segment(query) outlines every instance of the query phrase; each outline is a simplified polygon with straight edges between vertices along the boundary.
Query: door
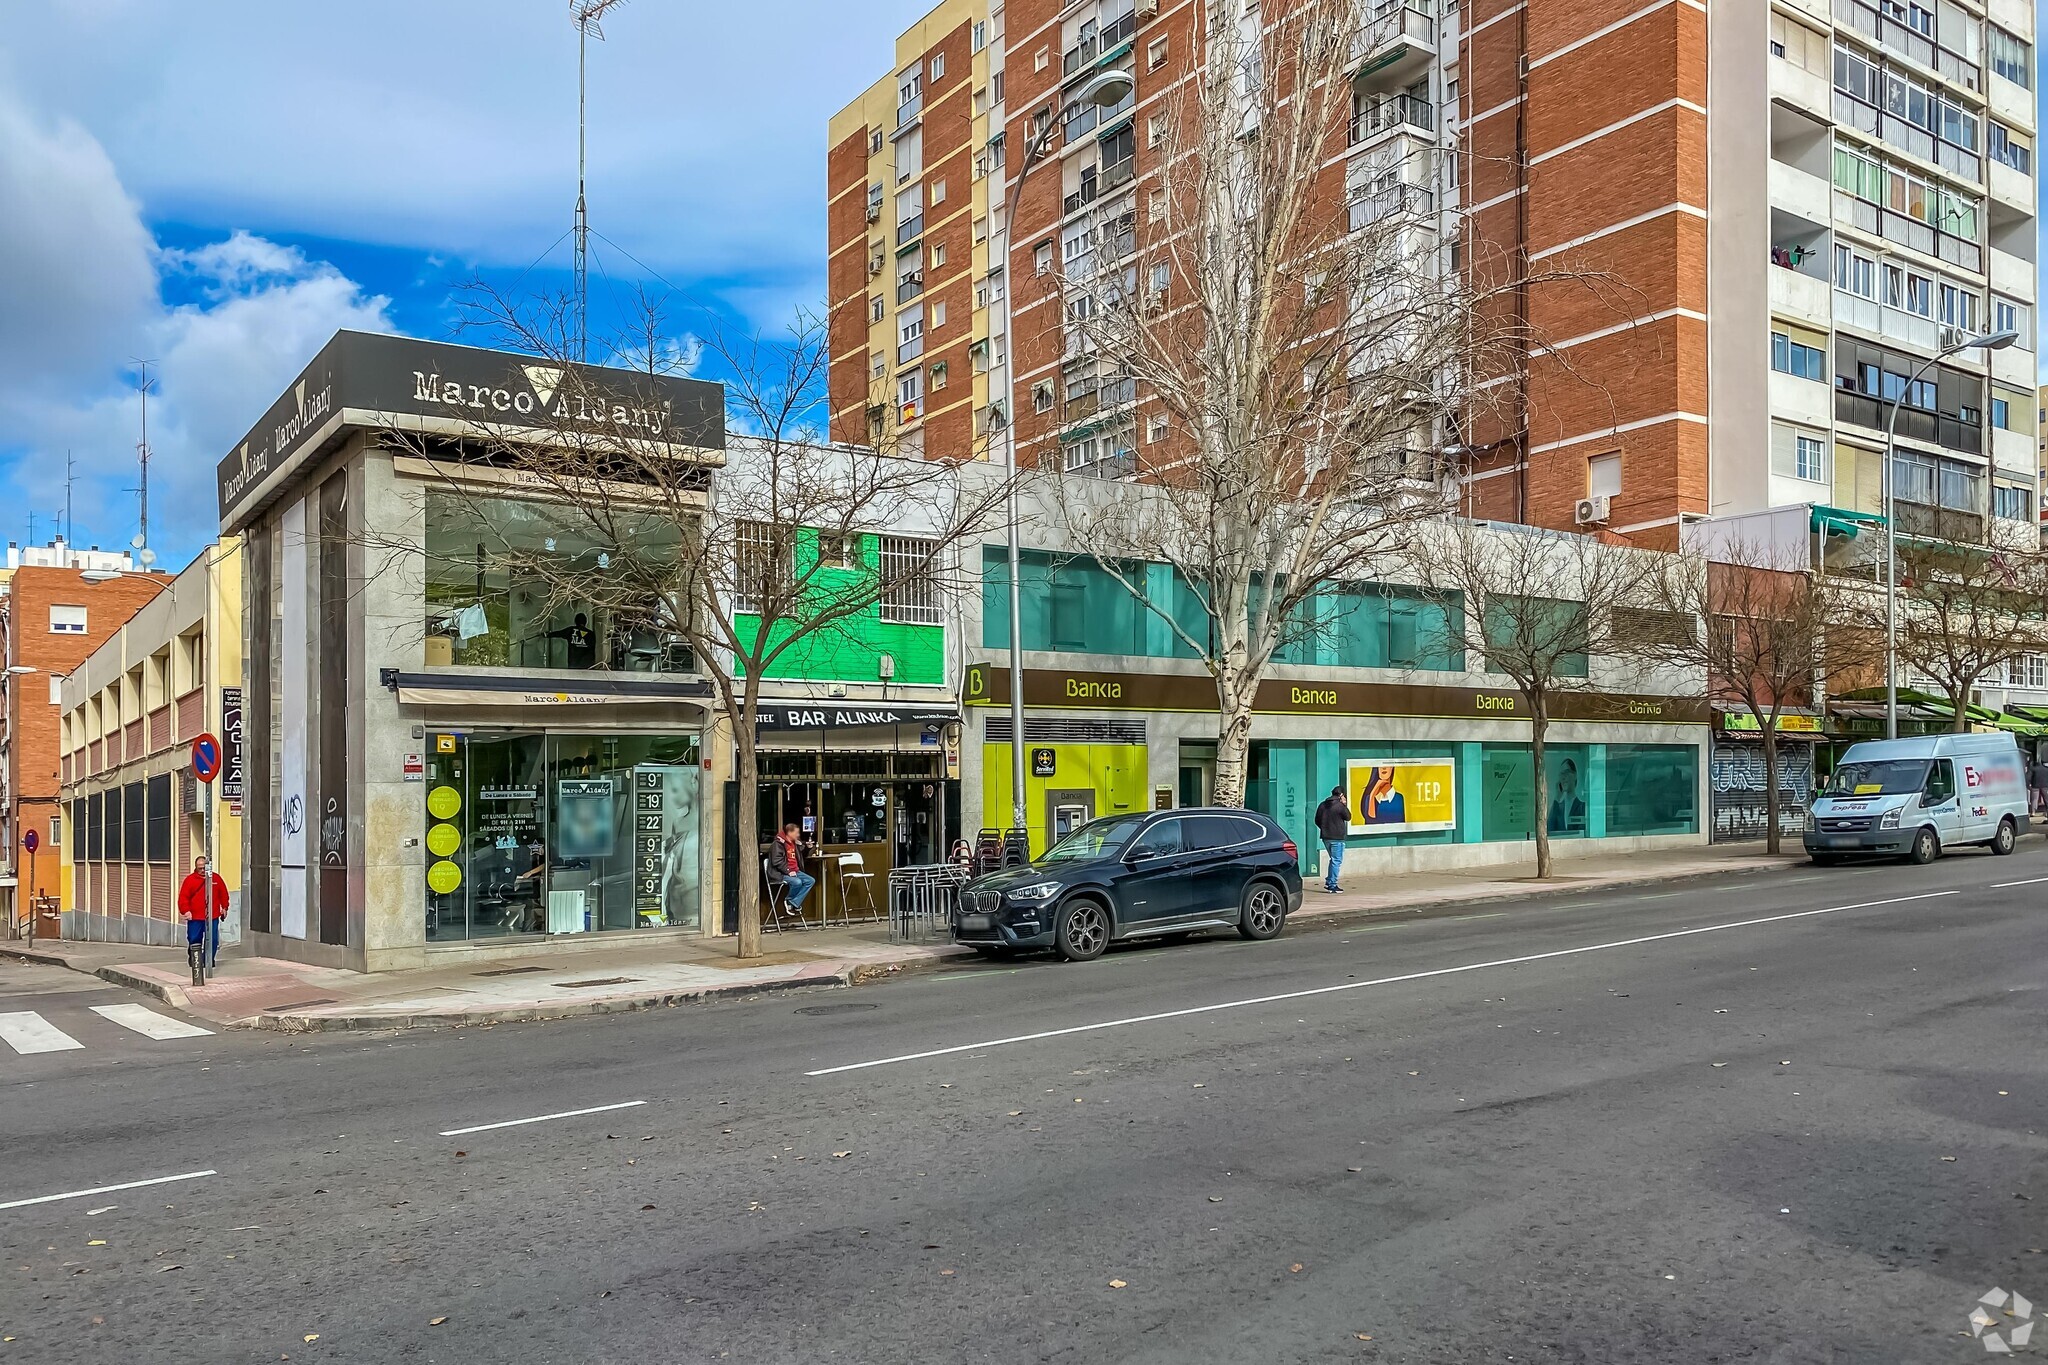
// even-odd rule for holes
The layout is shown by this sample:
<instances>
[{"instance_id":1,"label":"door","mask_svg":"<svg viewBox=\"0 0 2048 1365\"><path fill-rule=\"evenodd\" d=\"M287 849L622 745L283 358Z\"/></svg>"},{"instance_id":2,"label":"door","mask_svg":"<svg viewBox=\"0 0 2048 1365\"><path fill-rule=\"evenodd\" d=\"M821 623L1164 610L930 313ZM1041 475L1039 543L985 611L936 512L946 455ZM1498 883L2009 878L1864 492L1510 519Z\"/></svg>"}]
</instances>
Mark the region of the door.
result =
<instances>
[{"instance_id":1,"label":"door","mask_svg":"<svg viewBox=\"0 0 2048 1365\"><path fill-rule=\"evenodd\" d=\"M1193 913L1237 913L1245 884L1254 866L1249 854L1265 836L1264 826L1243 816L1215 815L1191 817L1187 823L1193 826L1188 865L1188 912Z\"/></svg>"},{"instance_id":2,"label":"door","mask_svg":"<svg viewBox=\"0 0 2048 1365\"><path fill-rule=\"evenodd\" d=\"M1156 821L1140 834L1124 855L1124 871L1118 882L1121 919L1129 926L1142 926L1186 913L1192 900L1188 861L1189 818L1175 817Z\"/></svg>"},{"instance_id":3,"label":"door","mask_svg":"<svg viewBox=\"0 0 2048 1365\"><path fill-rule=\"evenodd\" d=\"M1095 791L1087 789L1057 789L1046 792L1046 827L1048 834L1047 844L1056 843L1081 825L1093 819L1095 812Z\"/></svg>"},{"instance_id":4,"label":"door","mask_svg":"<svg viewBox=\"0 0 2048 1365\"><path fill-rule=\"evenodd\" d=\"M1935 826L1944 848L1959 842L1965 838L1960 805L1957 799L1953 765L1949 759L1936 759L1931 763L1921 797L1923 815Z\"/></svg>"}]
</instances>

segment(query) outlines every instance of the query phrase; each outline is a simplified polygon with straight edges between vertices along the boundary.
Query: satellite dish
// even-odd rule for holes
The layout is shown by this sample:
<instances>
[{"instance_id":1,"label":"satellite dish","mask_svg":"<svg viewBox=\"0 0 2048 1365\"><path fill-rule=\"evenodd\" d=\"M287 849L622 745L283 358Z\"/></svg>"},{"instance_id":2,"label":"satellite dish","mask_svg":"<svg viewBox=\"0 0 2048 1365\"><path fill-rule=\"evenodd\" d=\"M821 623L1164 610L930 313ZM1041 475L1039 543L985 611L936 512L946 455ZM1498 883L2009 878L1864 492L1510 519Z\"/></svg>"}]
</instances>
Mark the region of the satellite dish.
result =
<instances>
[{"instance_id":1,"label":"satellite dish","mask_svg":"<svg viewBox=\"0 0 2048 1365\"><path fill-rule=\"evenodd\" d=\"M146 542L142 535L139 534L131 540L131 547L139 550L144 548Z\"/></svg>"},{"instance_id":2,"label":"satellite dish","mask_svg":"<svg viewBox=\"0 0 2048 1365\"><path fill-rule=\"evenodd\" d=\"M142 548L138 556L139 562L146 568L154 564L158 557L152 549Z\"/></svg>"}]
</instances>

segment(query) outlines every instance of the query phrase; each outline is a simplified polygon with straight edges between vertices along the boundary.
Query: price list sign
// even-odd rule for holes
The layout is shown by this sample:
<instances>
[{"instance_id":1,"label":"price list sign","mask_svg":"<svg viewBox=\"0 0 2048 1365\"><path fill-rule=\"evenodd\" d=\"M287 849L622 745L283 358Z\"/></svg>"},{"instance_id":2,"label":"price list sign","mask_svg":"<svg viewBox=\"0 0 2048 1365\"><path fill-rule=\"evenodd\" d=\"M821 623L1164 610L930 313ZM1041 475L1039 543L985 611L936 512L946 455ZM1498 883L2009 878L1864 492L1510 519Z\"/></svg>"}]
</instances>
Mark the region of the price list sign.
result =
<instances>
[{"instance_id":1,"label":"price list sign","mask_svg":"<svg viewBox=\"0 0 2048 1365\"><path fill-rule=\"evenodd\" d=\"M634 797L634 848L637 915L643 920L661 921L666 917L662 889L662 868L666 821L664 775L660 769L643 768L635 770Z\"/></svg>"}]
</instances>

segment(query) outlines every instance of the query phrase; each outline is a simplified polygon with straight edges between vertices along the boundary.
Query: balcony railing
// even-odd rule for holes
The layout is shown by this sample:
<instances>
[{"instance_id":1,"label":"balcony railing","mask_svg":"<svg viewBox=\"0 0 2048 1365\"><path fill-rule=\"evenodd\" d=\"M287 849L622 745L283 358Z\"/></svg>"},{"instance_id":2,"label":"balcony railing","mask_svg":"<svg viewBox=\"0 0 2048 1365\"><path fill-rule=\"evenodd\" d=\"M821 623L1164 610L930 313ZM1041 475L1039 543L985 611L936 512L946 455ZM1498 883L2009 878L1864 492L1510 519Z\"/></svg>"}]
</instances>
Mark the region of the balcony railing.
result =
<instances>
[{"instance_id":1,"label":"balcony railing","mask_svg":"<svg viewBox=\"0 0 2048 1365\"><path fill-rule=\"evenodd\" d=\"M920 93L898 107L896 122L897 128L902 128L920 116L922 104L922 97Z\"/></svg>"},{"instance_id":2,"label":"balcony railing","mask_svg":"<svg viewBox=\"0 0 2048 1365\"><path fill-rule=\"evenodd\" d=\"M920 269L899 280L897 292L897 302L901 304L921 295L924 290L924 280L923 273Z\"/></svg>"},{"instance_id":3,"label":"balcony railing","mask_svg":"<svg viewBox=\"0 0 2048 1365\"><path fill-rule=\"evenodd\" d=\"M924 228L924 219L921 213L898 223L896 242L899 247L907 244L921 235Z\"/></svg>"},{"instance_id":4,"label":"balcony railing","mask_svg":"<svg viewBox=\"0 0 2048 1365\"><path fill-rule=\"evenodd\" d=\"M1428 188L1420 185L1404 183L1355 194L1350 201L1350 227L1355 230L1391 217L1421 218L1433 212L1434 196Z\"/></svg>"},{"instance_id":5,"label":"balcony railing","mask_svg":"<svg viewBox=\"0 0 2048 1365\"><path fill-rule=\"evenodd\" d=\"M1983 451L1983 433L1980 425L1965 423L1956 418L1902 405L1899 410L1897 431L1900 436L1931 443L1966 454L1981 455ZM1835 393L1836 420L1881 433L1885 430L1891 414L1891 402L1871 395L1838 389Z\"/></svg>"},{"instance_id":6,"label":"balcony railing","mask_svg":"<svg viewBox=\"0 0 2048 1365\"><path fill-rule=\"evenodd\" d=\"M1951 173L1973 182L1982 183L1982 158L1976 152L1937 137L1930 131L1905 119L1870 106L1837 89L1834 93L1833 109L1836 120L1923 160L1940 165Z\"/></svg>"},{"instance_id":7,"label":"balcony railing","mask_svg":"<svg viewBox=\"0 0 2048 1365\"><path fill-rule=\"evenodd\" d=\"M924 348L922 335L899 342L897 354L899 365L921 357Z\"/></svg>"},{"instance_id":8,"label":"balcony railing","mask_svg":"<svg viewBox=\"0 0 2048 1365\"><path fill-rule=\"evenodd\" d=\"M1435 37L1433 16L1406 0L1383 0L1353 43L1354 77L1363 77L1390 63L1398 56L1398 49L1413 45L1427 48L1433 45Z\"/></svg>"},{"instance_id":9,"label":"balcony railing","mask_svg":"<svg viewBox=\"0 0 2048 1365\"><path fill-rule=\"evenodd\" d=\"M1094 63L1104 54L1113 52L1120 46L1131 39L1135 32L1136 18L1134 10L1099 32L1078 42L1062 54L1062 80L1072 77Z\"/></svg>"},{"instance_id":10,"label":"balcony railing","mask_svg":"<svg viewBox=\"0 0 2048 1365\"><path fill-rule=\"evenodd\" d=\"M1350 123L1349 144L1356 145L1389 129L1405 126L1431 132L1435 127L1433 106L1426 101L1403 94L1380 100L1355 112Z\"/></svg>"},{"instance_id":11,"label":"balcony railing","mask_svg":"<svg viewBox=\"0 0 2048 1365\"><path fill-rule=\"evenodd\" d=\"M1135 174L1135 156L1127 156L1123 160L1104 166L1100 180L1100 192L1106 193L1132 180Z\"/></svg>"}]
</instances>

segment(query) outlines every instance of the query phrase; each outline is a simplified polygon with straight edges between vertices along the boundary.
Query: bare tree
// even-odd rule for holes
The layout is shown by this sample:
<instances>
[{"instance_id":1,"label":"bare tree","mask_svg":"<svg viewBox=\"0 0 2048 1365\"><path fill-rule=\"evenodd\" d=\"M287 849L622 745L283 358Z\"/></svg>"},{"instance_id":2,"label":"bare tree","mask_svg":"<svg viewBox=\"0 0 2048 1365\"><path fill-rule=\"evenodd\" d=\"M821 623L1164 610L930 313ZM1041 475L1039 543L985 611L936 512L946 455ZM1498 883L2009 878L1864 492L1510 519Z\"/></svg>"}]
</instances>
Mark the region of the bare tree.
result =
<instances>
[{"instance_id":1,"label":"bare tree","mask_svg":"<svg viewBox=\"0 0 2048 1365\"><path fill-rule=\"evenodd\" d=\"M1932 681L1954 708L1953 730L1967 731L1969 700L1978 683L2015 659L2048 648L2048 559L2039 553L1946 542L1901 540L1897 547L1898 565L1897 653L1902 664Z\"/></svg>"},{"instance_id":2,"label":"bare tree","mask_svg":"<svg viewBox=\"0 0 2048 1365\"><path fill-rule=\"evenodd\" d=\"M937 623L946 619L963 543L1001 508L1007 482L960 451L954 460L907 458L887 449L825 443L827 332L819 316L801 311L780 334L736 333L713 327L696 343L670 333L657 304L642 303L636 330L604 347L619 367L595 369L570 362L576 340L560 301L526 301L474 289L466 297L474 324L556 370L566 410L620 403L621 370L653 377L698 354L723 381L729 445L715 474L700 451L681 446L672 429L534 419L515 433L482 426L456 446L424 449L448 474L439 486L480 533L477 570L507 573L540 611L584 604L605 612L613 627L688 644L696 670L709 680L733 743L742 864L738 871L738 956L760 953L759 886L751 855L760 806L756 727L764 682L880 611ZM517 526L490 515L494 494L473 478L479 468L500 473L521 503Z\"/></svg>"},{"instance_id":3,"label":"bare tree","mask_svg":"<svg viewBox=\"0 0 2048 1365\"><path fill-rule=\"evenodd\" d=\"M1654 582L1659 608L1678 620L1702 623L1703 628L1674 632L1662 645L1666 660L1704 670L1709 699L1750 715L1758 728L1763 757L1767 851L1781 850L1779 733L1786 706L1810 705L1831 679L1848 675L1867 664L1868 632L1858 628L1868 612L1868 584L1845 585L1808 567L1804 546L1781 552L1759 542L1732 540L1716 544L1708 554L1688 553L1672 572L1658 575Z\"/></svg>"},{"instance_id":4,"label":"bare tree","mask_svg":"<svg viewBox=\"0 0 2048 1365\"><path fill-rule=\"evenodd\" d=\"M1023 422L1065 427L1056 457L1042 444L1035 463L1052 470L1050 503L1066 531L1204 663L1215 683L1219 716L1215 800L1242 804L1255 694L1278 650L1326 628L1315 603L1331 580L1366 578L1420 524L1453 506L1457 434L1497 389L1471 377L1507 373L1528 343L1507 296L1528 276L1516 265L1483 271L1453 268L1450 241L1464 231L1468 255L1488 248L1438 207L1439 153L1396 137L1381 151L1346 160L1355 129L1428 119L1399 96L1358 106L1348 77L1359 43L1390 20L1367 0L1296 0L1282 7L1209 7L1199 72L1149 107L1147 141L1158 138L1158 175L1138 178L1128 199L1108 193L1086 234L1069 233L1054 278L1065 355L1062 398L1049 380L1034 386ZM1132 564L1172 565L1183 609L1143 592ZM1147 484L1143 496L1105 496L1104 478Z\"/></svg>"},{"instance_id":5,"label":"bare tree","mask_svg":"<svg viewBox=\"0 0 2048 1365\"><path fill-rule=\"evenodd\" d=\"M1675 556L1587 535L1455 522L1419 534L1411 558L1414 578L1441 604L1449 637L1441 643L1442 652L1476 657L1477 668L1502 677L1523 703L1531 727L1533 819L1538 878L1551 875L1551 808L1545 773L1547 736L1561 696L1602 692L1618 676L1636 680L1669 661L1668 645L1695 628L1692 618L1665 611L1659 604L1677 594L1662 582L1678 568Z\"/></svg>"}]
</instances>

